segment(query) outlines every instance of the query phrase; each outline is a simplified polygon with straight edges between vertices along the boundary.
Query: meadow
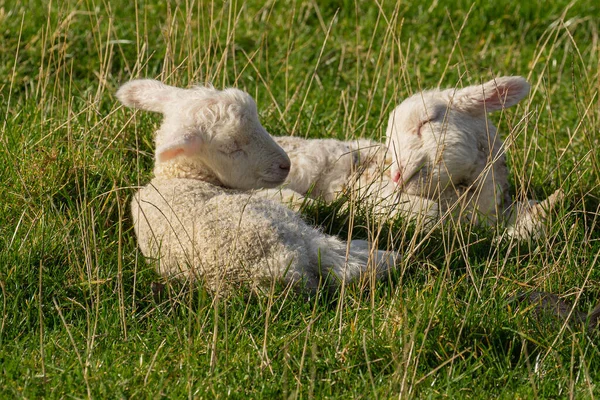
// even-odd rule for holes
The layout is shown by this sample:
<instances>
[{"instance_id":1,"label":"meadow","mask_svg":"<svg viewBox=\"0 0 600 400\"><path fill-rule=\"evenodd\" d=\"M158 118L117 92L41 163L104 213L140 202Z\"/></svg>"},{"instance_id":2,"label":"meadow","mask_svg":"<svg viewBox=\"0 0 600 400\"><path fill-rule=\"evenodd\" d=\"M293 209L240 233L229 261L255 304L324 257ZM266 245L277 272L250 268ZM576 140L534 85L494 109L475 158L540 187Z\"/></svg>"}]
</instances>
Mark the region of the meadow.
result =
<instances>
[{"instance_id":1,"label":"meadow","mask_svg":"<svg viewBox=\"0 0 600 400\"><path fill-rule=\"evenodd\" d=\"M594 398L600 396L600 335L513 301L516 294L539 290L558 294L576 309L587 312L600 303L600 40L600 3L592 0L539 2L500 0L415 1L349 0L196 1L0 0L0 365L0 398L440 398ZM342 208L343 200L304 208L305 219L342 238L377 239L381 248L395 248L405 255L391 278L367 289L351 284L334 296L301 296L275 288L255 297L243 291L227 298L213 297L200 286L165 281L138 251L128 206L134 191L152 178L153 133L161 117L122 108L114 96L118 86L130 79L149 76L177 86L203 84L244 89L256 98L262 123L271 134L340 139L363 137L383 141L389 112L403 99L427 87L465 87L503 75L524 75L532 85L530 95L516 107L491 115L507 145L513 196L542 199L561 187L567 199L552 213L548 237L532 243L496 242L493 230L470 226L447 226L434 232L418 232L405 220L376 221L360 208Z\"/></svg>"}]
</instances>

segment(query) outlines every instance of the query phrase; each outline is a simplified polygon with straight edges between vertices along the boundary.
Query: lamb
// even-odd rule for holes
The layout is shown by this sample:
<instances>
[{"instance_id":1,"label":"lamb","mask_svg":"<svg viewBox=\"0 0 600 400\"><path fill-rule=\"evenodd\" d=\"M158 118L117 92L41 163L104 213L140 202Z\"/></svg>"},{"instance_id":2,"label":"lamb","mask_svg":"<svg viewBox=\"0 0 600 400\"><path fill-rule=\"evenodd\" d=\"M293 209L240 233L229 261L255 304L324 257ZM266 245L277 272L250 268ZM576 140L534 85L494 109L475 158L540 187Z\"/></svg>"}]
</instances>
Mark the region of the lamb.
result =
<instances>
[{"instance_id":1,"label":"lamb","mask_svg":"<svg viewBox=\"0 0 600 400\"><path fill-rule=\"evenodd\" d=\"M321 285L330 288L355 280L371 271L378 277L384 276L397 254L371 249L369 243L358 240L346 243L305 223L298 214L276 202L256 195L255 189L273 188L281 184L289 173L290 161L287 155L273 140L259 122L255 101L246 93L236 89L217 90L211 87L177 88L149 79L129 81L118 90L117 97L126 106L164 114L163 122L156 134L156 148L154 178L136 193L131 204L134 227L140 249L147 259L158 259L158 272L169 277L204 281L207 289L214 293L228 293L235 285L249 284L251 288L268 287L277 282L314 292Z\"/></svg>"},{"instance_id":2,"label":"lamb","mask_svg":"<svg viewBox=\"0 0 600 400\"><path fill-rule=\"evenodd\" d=\"M461 202L465 204L472 203L470 218L476 219L481 216L494 220L510 202L508 190L508 172L500 138L496 134L496 129L487 118L486 113L513 106L528 93L529 85L522 77L502 77L479 86L472 86L462 89L433 90L420 93L405 100L391 113L386 134L392 157L391 175L393 181L397 183L405 193L420 195L429 198L440 199L445 209Z\"/></svg>"},{"instance_id":3,"label":"lamb","mask_svg":"<svg viewBox=\"0 0 600 400\"><path fill-rule=\"evenodd\" d=\"M337 193L349 191L369 200L377 213L389 215L400 213L412 218L424 218L428 227L444 216L454 213L462 220L493 225L500 221L506 223L506 235L519 239L526 239L541 235L548 210L562 199L560 189L541 204L534 201L511 203L503 143L486 114L516 104L528 93L529 85L523 77L501 77L481 85L470 86L463 89L432 90L419 93L405 100L391 113L386 134L386 145L364 140L345 142L330 140L311 140L284 137L276 139L292 159L292 168L284 186L301 193L330 200Z\"/></svg>"},{"instance_id":4,"label":"lamb","mask_svg":"<svg viewBox=\"0 0 600 400\"><path fill-rule=\"evenodd\" d=\"M457 211L460 217L473 222L481 222L492 225L499 220L507 221L507 236L523 239L541 235L548 210L564 197L560 189L540 204L534 201L511 203L505 154L504 143L498 136L496 128L487 117L487 113L504 109L515 105L529 93L529 85L524 78L517 76L498 77L481 85L468 86L462 89L433 90L420 93L405 100L391 114L386 134L388 147L392 154L391 176L404 193L421 196L438 201L443 211Z\"/></svg>"}]
</instances>

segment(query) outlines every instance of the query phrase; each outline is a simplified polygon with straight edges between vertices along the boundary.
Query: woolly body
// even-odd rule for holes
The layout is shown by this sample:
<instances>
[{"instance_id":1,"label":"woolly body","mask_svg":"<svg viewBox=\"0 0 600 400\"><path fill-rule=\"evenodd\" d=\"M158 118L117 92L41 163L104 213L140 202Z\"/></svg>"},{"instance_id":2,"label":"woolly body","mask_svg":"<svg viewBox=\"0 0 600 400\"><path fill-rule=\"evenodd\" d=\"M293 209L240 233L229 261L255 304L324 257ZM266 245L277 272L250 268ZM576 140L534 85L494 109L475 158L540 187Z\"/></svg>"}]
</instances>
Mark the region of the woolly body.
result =
<instances>
[{"instance_id":1,"label":"woolly body","mask_svg":"<svg viewBox=\"0 0 600 400\"><path fill-rule=\"evenodd\" d=\"M360 252L351 256L346 264L346 244L307 225L296 213L277 203L249 193L218 187L209 183L193 179L175 178L156 178L137 193L132 203L132 212L136 234L140 248L146 257L159 258L160 273L166 276L204 280L212 291L222 290L234 283L268 286L274 279L285 283L304 282L309 289L316 289L327 272L319 269L321 264L325 270L333 266L331 273L337 278L356 277L364 270L368 260L368 252Z\"/></svg>"}]
</instances>

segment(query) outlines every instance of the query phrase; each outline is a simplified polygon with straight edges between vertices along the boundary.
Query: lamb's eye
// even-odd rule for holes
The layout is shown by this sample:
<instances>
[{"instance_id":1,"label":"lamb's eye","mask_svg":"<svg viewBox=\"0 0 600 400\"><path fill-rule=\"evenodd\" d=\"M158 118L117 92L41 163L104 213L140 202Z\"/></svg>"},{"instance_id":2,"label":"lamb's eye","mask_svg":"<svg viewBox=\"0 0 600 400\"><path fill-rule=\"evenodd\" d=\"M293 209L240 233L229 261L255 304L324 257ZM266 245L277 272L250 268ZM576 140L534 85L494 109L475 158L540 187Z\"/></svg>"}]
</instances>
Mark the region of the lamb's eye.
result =
<instances>
[{"instance_id":1,"label":"lamb's eye","mask_svg":"<svg viewBox=\"0 0 600 400\"><path fill-rule=\"evenodd\" d=\"M429 119L427 119L420 122L417 129L417 135L420 137L422 134L422 130L425 125L433 121L433 118Z\"/></svg>"},{"instance_id":2,"label":"lamb's eye","mask_svg":"<svg viewBox=\"0 0 600 400\"><path fill-rule=\"evenodd\" d=\"M228 146L219 150L221 153L230 157L237 157L244 154L244 151L238 147L234 146Z\"/></svg>"}]
</instances>

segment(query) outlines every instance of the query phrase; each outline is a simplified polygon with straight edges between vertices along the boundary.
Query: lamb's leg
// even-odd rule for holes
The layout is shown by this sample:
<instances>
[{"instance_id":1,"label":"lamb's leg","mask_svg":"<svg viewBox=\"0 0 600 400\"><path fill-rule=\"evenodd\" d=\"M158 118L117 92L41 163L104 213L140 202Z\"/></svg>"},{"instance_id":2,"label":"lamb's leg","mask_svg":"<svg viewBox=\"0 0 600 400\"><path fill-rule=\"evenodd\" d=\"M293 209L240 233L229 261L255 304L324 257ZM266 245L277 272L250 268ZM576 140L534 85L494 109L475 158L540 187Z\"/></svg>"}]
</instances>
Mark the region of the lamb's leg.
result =
<instances>
[{"instance_id":1,"label":"lamb's leg","mask_svg":"<svg viewBox=\"0 0 600 400\"><path fill-rule=\"evenodd\" d=\"M549 214L554 207L564 199L564 192L560 189L558 189L544 201L538 202L530 199L527 203L515 202L506 212L507 218L505 234L510 238L520 240L539 239L545 236L547 220Z\"/></svg>"},{"instance_id":2,"label":"lamb's leg","mask_svg":"<svg viewBox=\"0 0 600 400\"><path fill-rule=\"evenodd\" d=\"M398 252L382 250L373 248L372 244L364 240L352 240L350 243L350 255L362 257L366 254L368 255L376 269L376 274L377 278L382 278L386 276L388 272L395 268L399 261L401 256Z\"/></svg>"},{"instance_id":3,"label":"lamb's leg","mask_svg":"<svg viewBox=\"0 0 600 400\"><path fill-rule=\"evenodd\" d=\"M314 273L322 277L321 281L326 282L332 288L342 283L349 283L358 279L362 276L368 276L368 271L373 268L378 279L386 276L388 271L394 267L400 256L398 253L379 250L372 251L370 244L365 241L351 241L350 245L334 237L322 234L311 239L308 244L308 253L314 256L311 262Z\"/></svg>"}]
</instances>

